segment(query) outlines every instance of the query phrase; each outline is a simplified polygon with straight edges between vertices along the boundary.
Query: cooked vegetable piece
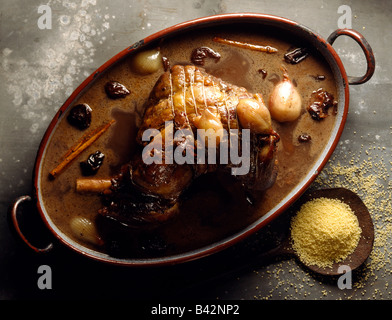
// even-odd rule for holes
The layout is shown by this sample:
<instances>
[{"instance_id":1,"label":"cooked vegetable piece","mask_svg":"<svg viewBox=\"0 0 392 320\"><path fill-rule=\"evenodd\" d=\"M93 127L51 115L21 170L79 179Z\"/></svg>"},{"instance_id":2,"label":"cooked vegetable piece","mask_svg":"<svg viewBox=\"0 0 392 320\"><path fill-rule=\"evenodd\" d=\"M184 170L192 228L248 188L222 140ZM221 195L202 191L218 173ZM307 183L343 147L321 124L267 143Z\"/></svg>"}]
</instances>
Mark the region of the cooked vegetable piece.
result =
<instances>
[{"instance_id":1,"label":"cooked vegetable piece","mask_svg":"<svg viewBox=\"0 0 392 320\"><path fill-rule=\"evenodd\" d=\"M212 130L214 134L213 136L215 139L215 146L219 145L219 144L222 139L224 134L223 130L223 126L219 116L218 116L207 109L204 109L201 113L200 115L196 116L193 120L193 122L196 128L199 129L206 130L204 131ZM205 140L205 144L208 148L208 137L207 136Z\"/></svg>"},{"instance_id":2,"label":"cooked vegetable piece","mask_svg":"<svg viewBox=\"0 0 392 320\"><path fill-rule=\"evenodd\" d=\"M137 53L133 58L132 63L133 70L137 73L144 75L151 74L159 70L163 65L162 57L159 49L150 49L152 50L148 50Z\"/></svg>"},{"instance_id":3,"label":"cooked vegetable piece","mask_svg":"<svg viewBox=\"0 0 392 320\"><path fill-rule=\"evenodd\" d=\"M101 238L93 221L85 217L74 217L70 222L70 227L75 237L76 237L84 242L87 242L94 245L99 245L97 246L103 245L103 241Z\"/></svg>"},{"instance_id":4,"label":"cooked vegetable piece","mask_svg":"<svg viewBox=\"0 0 392 320\"><path fill-rule=\"evenodd\" d=\"M237 106L237 114L242 127L249 129L253 132L260 134L269 134L271 131L271 117L270 113L267 108L261 100L249 99L241 99Z\"/></svg>"},{"instance_id":5,"label":"cooked vegetable piece","mask_svg":"<svg viewBox=\"0 0 392 320\"><path fill-rule=\"evenodd\" d=\"M287 72L284 72L283 79L281 82L276 85L271 94L269 102L269 110L271 114L272 118L280 122L294 121L300 116L302 109L302 100L297 90L292 82L289 78Z\"/></svg>"}]
</instances>

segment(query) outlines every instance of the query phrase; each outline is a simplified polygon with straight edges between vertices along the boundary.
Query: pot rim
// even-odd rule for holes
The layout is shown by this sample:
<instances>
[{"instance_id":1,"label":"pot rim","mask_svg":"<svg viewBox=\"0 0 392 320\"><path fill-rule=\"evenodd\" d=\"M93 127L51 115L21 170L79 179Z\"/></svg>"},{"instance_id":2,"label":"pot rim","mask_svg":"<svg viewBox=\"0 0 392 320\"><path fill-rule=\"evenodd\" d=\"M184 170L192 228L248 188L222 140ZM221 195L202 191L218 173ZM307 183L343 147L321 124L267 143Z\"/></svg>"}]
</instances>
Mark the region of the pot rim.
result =
<instances>
[{"instance_id":1,"label":"pot rim","mask_svg":"<svg viewBox=\"0 0 392 320\"><path fill-rule=\"evenodd\" d=\"M198 18L177 24L150 35L118 53L97 69L78 86L56 113L49 125L40 143L35 162L33 174L33 192L39 213L46 226L59 241L75 251L92 259L111 264L126 266L159 266L176 264L194 260L213 254L239 242L270 223L287 209L305 192L321 171L328 161L337 145L343 131L347 117L349 104L349 84L345 69L340 58L332 46L324 38L297 22L279 16L257 13L227 13ZM62 114L92 81L100 74L105 71L118 61L133 51L166 36L171 36L176 33L219 23L224 24L230 22L237 23L252 22L262 24L268 24L278 27L290 27L290 31L296 31L305 35L315 43L324 48L330 55L328 63L334 62L339 75L335 75L335 81L340 81L341 85L337 88L341 91L339 98L343 97L344 103L342 107L340 98L338 108L341 119L337 118L333 134L323 152L310 171L296 187L286 196L284 200L267 213L245 228L221 240L200 248L171 256L142 259L123 259L110 256L78 244L60 231L50 220L42 202L39 190L41 165L43 161L46 147Z\"/></svg>"}]
</instances>

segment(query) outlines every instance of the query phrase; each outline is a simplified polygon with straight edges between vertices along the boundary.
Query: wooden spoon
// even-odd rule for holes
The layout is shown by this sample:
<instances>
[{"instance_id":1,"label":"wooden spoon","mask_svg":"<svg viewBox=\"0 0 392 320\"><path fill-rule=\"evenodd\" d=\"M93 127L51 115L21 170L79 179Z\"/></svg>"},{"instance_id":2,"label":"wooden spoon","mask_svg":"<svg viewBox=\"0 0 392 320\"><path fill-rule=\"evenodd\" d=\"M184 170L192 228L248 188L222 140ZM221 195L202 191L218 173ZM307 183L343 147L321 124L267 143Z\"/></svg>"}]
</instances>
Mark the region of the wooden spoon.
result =
<instances>
[{"instance_id":1,"label":"wooden spoon","mask_svg":"<svg viewBox=\"0 0 392 320\"><path fill-rule=\"evenodd\" d=\"M348 189L342 188L333 188L331 189L321 189L308 192L300 198L300 200L290 209L291 213L297 212L302 204L313 199L323 197L333 199L338 199L349 205L351 209L357 217L362 233L358 245L352 254L342 261L335 263L330 267L321 267L314 265L304 265L309 269L317 274L334 276L332 275L340 275L344 272L338 270L340 266L348 266L352 271L360 266L366 261L372 250L374 239L374 226L369 212L366 206L358 195ZM298 257L292 246L292 241L289 233L279 246L259 256L261 260L279 256Z\"/></svg>"}]
</instances>

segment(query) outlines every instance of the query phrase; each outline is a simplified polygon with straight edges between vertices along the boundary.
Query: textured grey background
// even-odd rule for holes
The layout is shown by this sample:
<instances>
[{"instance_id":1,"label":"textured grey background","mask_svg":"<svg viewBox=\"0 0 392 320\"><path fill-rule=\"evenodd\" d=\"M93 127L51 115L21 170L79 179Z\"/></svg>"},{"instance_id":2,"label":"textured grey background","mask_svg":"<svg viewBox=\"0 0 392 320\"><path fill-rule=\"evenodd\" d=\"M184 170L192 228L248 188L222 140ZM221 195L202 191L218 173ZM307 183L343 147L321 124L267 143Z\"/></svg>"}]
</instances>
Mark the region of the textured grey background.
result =
<instances>
[{"instance_id":1,"label":"textured grey background","mask_svg":"<svg viewBox=\"0 0 392 320\"><path fill-rule=\"evenodd\" d=\"M36 0L4 0L0 5L0 213L0 299L43 298L133 298L264 299L391 299L392 276L390 254L392 243L390 232L391 162L392 139L391 92L391 1L326 1L206 0L136 0L90 1L54 0L47 2ZM358 175L365 174L374 177L373 190L378 193L372 212L377 223L377 254L369 263L378 264L377 268L371 266L353 279L355 286L352 290L340 290L335 280L317 279L292 260L260 265L256 263L241 271L231 270L230 254L209 258L179 266L145 270L131 270L113 267L89 261L61 247L47 255L37 255L19 244L11 234L6 218L7 208L17 196L31 193L31 177L36 152L45 130L51 119L70 93L92 72L115 54L144 37L171 25L198 17L222 13L241 12L256 12L282 16L296 21L315 31L325 38L338 27L338 7L346 4L352 9L352 28L362 33L371 45L376 57L376 73L368 83L358 86L350 86L350 112L342 139L325 171L320 175L324 182L330 178L334 185L345 185L344 176L338 176L332 169L337 164L358 166ZM339 38L334 45L345 65L348 75L361 75L367 65L358 46L349 38ZM37 285L38 267L45 264L52 268L52 290L40 290ZM36 23L41 15L37 10L41 4L48 4L52 10L52 30L40 30ZM367 194L363 187L358 186L362 195L371 205L374 194ZM257 239L251 238L245 248L257 246ZM215 275L227 272L227 276L218 279ZM237 251L233 248L233 258Z\"/></svg>"}]
</instances>

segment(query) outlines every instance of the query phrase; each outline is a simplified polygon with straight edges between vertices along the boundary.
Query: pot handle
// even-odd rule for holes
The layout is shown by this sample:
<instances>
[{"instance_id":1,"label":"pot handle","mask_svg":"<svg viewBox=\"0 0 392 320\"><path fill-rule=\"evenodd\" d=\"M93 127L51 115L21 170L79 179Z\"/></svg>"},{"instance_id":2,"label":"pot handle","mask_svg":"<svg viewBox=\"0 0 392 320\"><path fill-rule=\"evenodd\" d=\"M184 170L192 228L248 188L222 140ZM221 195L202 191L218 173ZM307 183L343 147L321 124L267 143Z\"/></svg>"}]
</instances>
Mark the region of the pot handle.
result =
<instances>
[{"instance_id":1,"label":"pot handle","mask_svg":"<svg viewBox=\"0 0 392 320\"><path fill-rule=\"evenodd\" d=\"M360 84L367 82L371 78L375 71L375 59L372 48L362 34L352 29L336 29L327 39L327 41L331 46L339 36L345 35L350 37L358 43L363 51L365 55L367 63L367 68L366 73L362 76L358 77L348 76L348 83L353 85Z\"/></svg>"},{"instance_id":2,"label":"pot handle","mask_svg":"<svg viewBox=\"0 0 392 320\"><path fill-rule=\"evenodd\" d=\"M19 208L24 202L28 202L33 201L31 197L27 195L23 196L21 196L16 199L10 207L9 214L10 222L14 228L14 230L18 236L22 239L25 244L36 252L39 253L46 253L50 251L53 247L53 243L49 243L46 247L42 248L39 248L31 243L27 238L23 232L18 219L19 214L17 213L21 211Z\"/></svg>"}]
</instances>

